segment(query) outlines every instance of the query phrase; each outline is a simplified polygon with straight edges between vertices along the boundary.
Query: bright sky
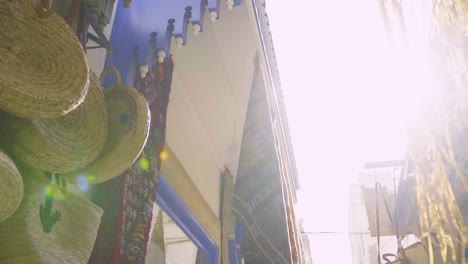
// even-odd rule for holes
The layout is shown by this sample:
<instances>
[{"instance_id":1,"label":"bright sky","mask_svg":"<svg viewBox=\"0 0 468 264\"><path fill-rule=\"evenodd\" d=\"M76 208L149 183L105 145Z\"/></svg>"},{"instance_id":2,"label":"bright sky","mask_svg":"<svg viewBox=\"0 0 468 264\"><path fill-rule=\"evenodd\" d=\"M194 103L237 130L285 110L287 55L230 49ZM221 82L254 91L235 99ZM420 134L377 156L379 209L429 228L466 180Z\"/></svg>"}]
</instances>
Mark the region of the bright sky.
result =
<instances>
[{"instance_id":1,"label":"bright sky","mask_svg":"<svg viewBox=\"0 0 468 264\"><path fill-rule=\"evenodd\" d=\"M387 41L378 6L378 0L293 0L287 1L269 0L267 6L277 56L294 148L302 189L299 193L298 214L305 218L305 229L310 232L325 231L348 231L348 186L365 162L403 159L406 144L406 133L407 111L414 111L417 106L415 94L424 74L421 70L417 53L403 53L388 49ZM310 235L311 248L314 264L351 264L350 245L347 235L327 235Z\"/></svg>"}]
</instances>

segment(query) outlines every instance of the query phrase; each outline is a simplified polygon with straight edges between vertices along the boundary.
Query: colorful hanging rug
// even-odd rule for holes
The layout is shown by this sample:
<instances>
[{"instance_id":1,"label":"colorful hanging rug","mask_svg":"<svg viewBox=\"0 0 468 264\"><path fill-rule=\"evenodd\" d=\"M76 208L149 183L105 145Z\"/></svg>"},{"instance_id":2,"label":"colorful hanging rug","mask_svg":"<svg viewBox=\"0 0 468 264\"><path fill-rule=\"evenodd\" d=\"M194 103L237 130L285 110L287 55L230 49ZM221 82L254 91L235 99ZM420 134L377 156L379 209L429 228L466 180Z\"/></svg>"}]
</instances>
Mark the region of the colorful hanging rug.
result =
<instances>
[{"instance_id":1,"label":"colorful hanging rug","mask_svg":"<svg viewBox=\"0 0 468 264\"><path fill-rule=\"evenodd\" d=\"M283 185L277 153L275 146L275 140L265 86L260 69L257 63L251 90L243 136L238 171L235 186L233 209L239 219L243 222L246 233L242 250L246 263L271 264L287 264L292 263L292 259L287 218L287 213Z\"/></svg>"},{"instance_id":2,"label":"colorful hanging rug","mask_svg":"<svg viewBox=\"0 0 468 264\"><path fill-rule=\"evenodd\" d=\"M155 60L151 71L143 78L137 75L134 85L145 96L149 103L151 114L151 123L150 134L146 145L142 153L129 170L122 175L110 181L95 186L92 191L92 201L102 207L105 211L93 253L89 263L145 263L146 254L153 213L153 205L155 201L155 192L161 161L160 155L163 150L165 139L167 109L170 95L173 66L172 58L167 58L163 64Z\"/></svg>"}]
</instances>

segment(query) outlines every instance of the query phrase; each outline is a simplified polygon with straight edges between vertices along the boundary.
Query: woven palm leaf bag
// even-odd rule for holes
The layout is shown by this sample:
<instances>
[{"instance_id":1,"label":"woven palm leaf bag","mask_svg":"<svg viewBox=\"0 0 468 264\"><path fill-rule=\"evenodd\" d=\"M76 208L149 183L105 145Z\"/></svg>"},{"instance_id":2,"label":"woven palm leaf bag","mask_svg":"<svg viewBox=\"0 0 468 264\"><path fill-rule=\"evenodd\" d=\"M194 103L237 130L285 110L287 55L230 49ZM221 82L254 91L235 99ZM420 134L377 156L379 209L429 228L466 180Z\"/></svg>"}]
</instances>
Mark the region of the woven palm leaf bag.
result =
<instances>
[{"instance_id":1,"label":"woven palm leaf bag","mask_svg":"<svg viewBox=\"0 0 468 264\"><path fill-rule=\"evenodd\" d=\"M21 176L14 162L4 153L0 149L0 196L2 200L0 204L0 223L6 219L16 211L21 202L23 195L23 181Z\"/></svg>"},{"instance_id":2,"label":"woven palm leaf bag","mask_svg":"<svg viewBox=\"0 0 468 264\"><path fill-rule=\"evenodd\" d=\"M61 116L75 109L83 100L88 90L89 78L89 70L86 58L80 43L64 20L47 7L41 7L43 4L42 0L0 0L0 109L21 117L32 118L48 118Z\"/></svg>"},{"instance_id":3,"label":"woven palm leaf bag","mask_svg":"<svg viewBox=\"0 0 468 264\"><path fill-rule=\"evenodd\" d=\"M76 264L87 263L91 254L96 238L103 210L87 200L68 191L64 188L49 181L44 173L36 169L22 167L20 170L24 179L24 198L18 210L10 217L0 224L0 263L39 263L56 264L71 263ZM54 219L48 233L43 225L43 219ZM53 199L47 212L46 193ZM55 216L59 213L58 222Z\"/></svg>"},{"instance_id":4,"label":"woven palm leaf bag","mask_svg":"<svg viewBox=\"0 0 468 264\"><path fill-rule=\"evenodd\" d=\"M79 185L85 176L88 183L95 184L107 181L121 174L130 167L140 154L144 147L149 134L150 120L150 113L148 103L144 96L133 87L120 82L120 75L116 69L112 67L106 70L105 72L113 71L117 77L117 84L104 88L104 95L106 103L108 121L108 136L103 150L100 156L93 162L81 170L75 172L62 175L66 179Z\"/></svg>"},{"instance_id":5,"label":"woven palm leaf bag","mask_svg":"<svg viewBox=\"0 0 468 264\"><path fill-rule=\"evenodd\" d=\"M6 147L16 158L22 162L42 170L54 173L68 173L82 168L93 161L98 157L102 150L106 141L107 133L107 117L104 97L100 83L97 77L92 72L90 75L90 86L89 91L83 103L76 109L64 116L58 118L40 119L26 119L14 118L10 123L10 130L5 132L7 135L3 140Z\"/></svg>"}]
</instances>

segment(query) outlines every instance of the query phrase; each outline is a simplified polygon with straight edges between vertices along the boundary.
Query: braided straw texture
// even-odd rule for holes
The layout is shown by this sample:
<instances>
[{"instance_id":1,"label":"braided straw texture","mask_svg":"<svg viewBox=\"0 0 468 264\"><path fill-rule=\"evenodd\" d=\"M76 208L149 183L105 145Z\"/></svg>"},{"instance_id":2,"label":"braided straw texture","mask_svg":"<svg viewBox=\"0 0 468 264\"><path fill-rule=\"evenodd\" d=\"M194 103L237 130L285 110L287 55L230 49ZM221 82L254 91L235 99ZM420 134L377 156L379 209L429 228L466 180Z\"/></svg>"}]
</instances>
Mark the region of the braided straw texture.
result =
<instances>
[{"instance_id":1,"label":"braided straw texture","mask_svg":"<svg viewBox=\"0 0 468 264\"><path fill-rule=\"evenodd\" d=\"M468 136L468 6L467 0L426 0L425 4L433 14L431 37L433 66L441 83L436 85L438 93L437 100L423 110L431 114L428 119L415 124L416 129L410 139L409 154L414 167L417 185L417 197L419 209L421 233L421 239L427 241L429 252L430 263L459 264L466 263L465 250L468 243L468 229L460 206L465 202L468 195ZM434 257L441 255L442 262L435 262Z\"/></svg>"},{"instance_id":2,"label":"braided straw texture","mask_svg":"<svg viewBox=\"0 0 468 264\"><path fill-rule=\"evenodd\" d=\"M54 13L46 18L39 18L36 12L36 6L39 0L0 0L0 109L21 117L32 118L55 118L73 110L82 102L87 92L89 81L89 71L86 58L79 42L63 19Z\"/></svg>"},{"instance_id":3,"label":"braided straw texture","mask_svg":"<svg viewBox=\"0 0 468 264\"><path fill-rule=\"evenodd\" d=\"M95 184L109 180L121 174L130 167L140 154L146 142L148 136L150 123L150 115L148 103L142 94L139 93L134 87L120 84L104 89L108 118L108 137L101 156L95 161L83 169L79 172L63 175L67 179L72 180L83 175L87 178L89 183Z\"/></svg>"},{"instance_id":4,"label":"braided straw texture","mask_svg":"<svg viewBox=\"0 0 468 264\"><path fill-rule=\"evenodd\" d=\"M23 181L21 176L13 161L4 153L0 151L0 196L2 200L0 204L0 223L6 219L14 213L17 209L21 202L23 195Z\"/></svg>"},{"instance_id":5,"label":"braided straw texture","mask_svg":"<svg viewBox=\"0 0 468 264\"><path fill-rule=\"evenodd\" d=\"M0 224L0 244L2 248L0 252L0 263L39 263L56 264L71 263L76 264L87 263L94 245L103 210L89 201L71 193L65 189L54 184L52 211L58 211L62 214L60 218L53 226L50 233L44 233L40 218L39 209L45 200L45 190L48 182L43 172L35 169L26 168L21 170L24 177L25 196L17 212Z\"/></svg>"},{"instance_id":6,"label":"braided straw texture","mask_svg":"<svg viewBox=\"0 0 468 264\"><path fill-rule=\"evenodd\" d=\"M42 170L55 173L68 173L82 168L93 161L98 157L102 150L106 141L107 133L107 117L104 97L101 86L96 76L91 73L90 76L91 83L90 88L85 100L78 108L66 115L55 119L37 119L29 120L16 118L13 122L12 128L9 132L5 144L15 157L16 157L22 162ZM19 122L23 124L13 124Z\"/></svg>"}]
</instances>

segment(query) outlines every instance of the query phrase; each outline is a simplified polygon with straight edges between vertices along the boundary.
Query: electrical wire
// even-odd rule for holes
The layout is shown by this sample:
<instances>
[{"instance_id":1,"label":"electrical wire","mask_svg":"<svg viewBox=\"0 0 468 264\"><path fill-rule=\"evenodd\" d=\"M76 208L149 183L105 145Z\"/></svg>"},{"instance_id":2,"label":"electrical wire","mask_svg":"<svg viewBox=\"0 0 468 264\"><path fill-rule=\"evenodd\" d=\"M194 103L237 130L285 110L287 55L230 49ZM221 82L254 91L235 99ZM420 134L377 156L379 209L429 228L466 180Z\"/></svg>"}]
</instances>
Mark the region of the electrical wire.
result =
<instances>
[{"instance_id":1,"label":"electrical wire","mask_svg":"<svg viewBox=\"0 0 468 264\"><path fill-rule=\"evenodd\" d=\"M301 234L311 235L324 234L334 234L351 235L369 235L372 233L368 232L346 232L328 231L319 231L315 232L301 232Z\"/></svg>"},{"instance_id":2,"label":"electrical wire","mask_svg":"<svg viewBox=\"0 0 468 264\"><path fill-rule=\"evenodd\" d=\"M182 239L180 240L170 241L166 241L165 244L167 246L180 244L193 243L192 240L188 239Z\"/></svg>"}]
</instances>

